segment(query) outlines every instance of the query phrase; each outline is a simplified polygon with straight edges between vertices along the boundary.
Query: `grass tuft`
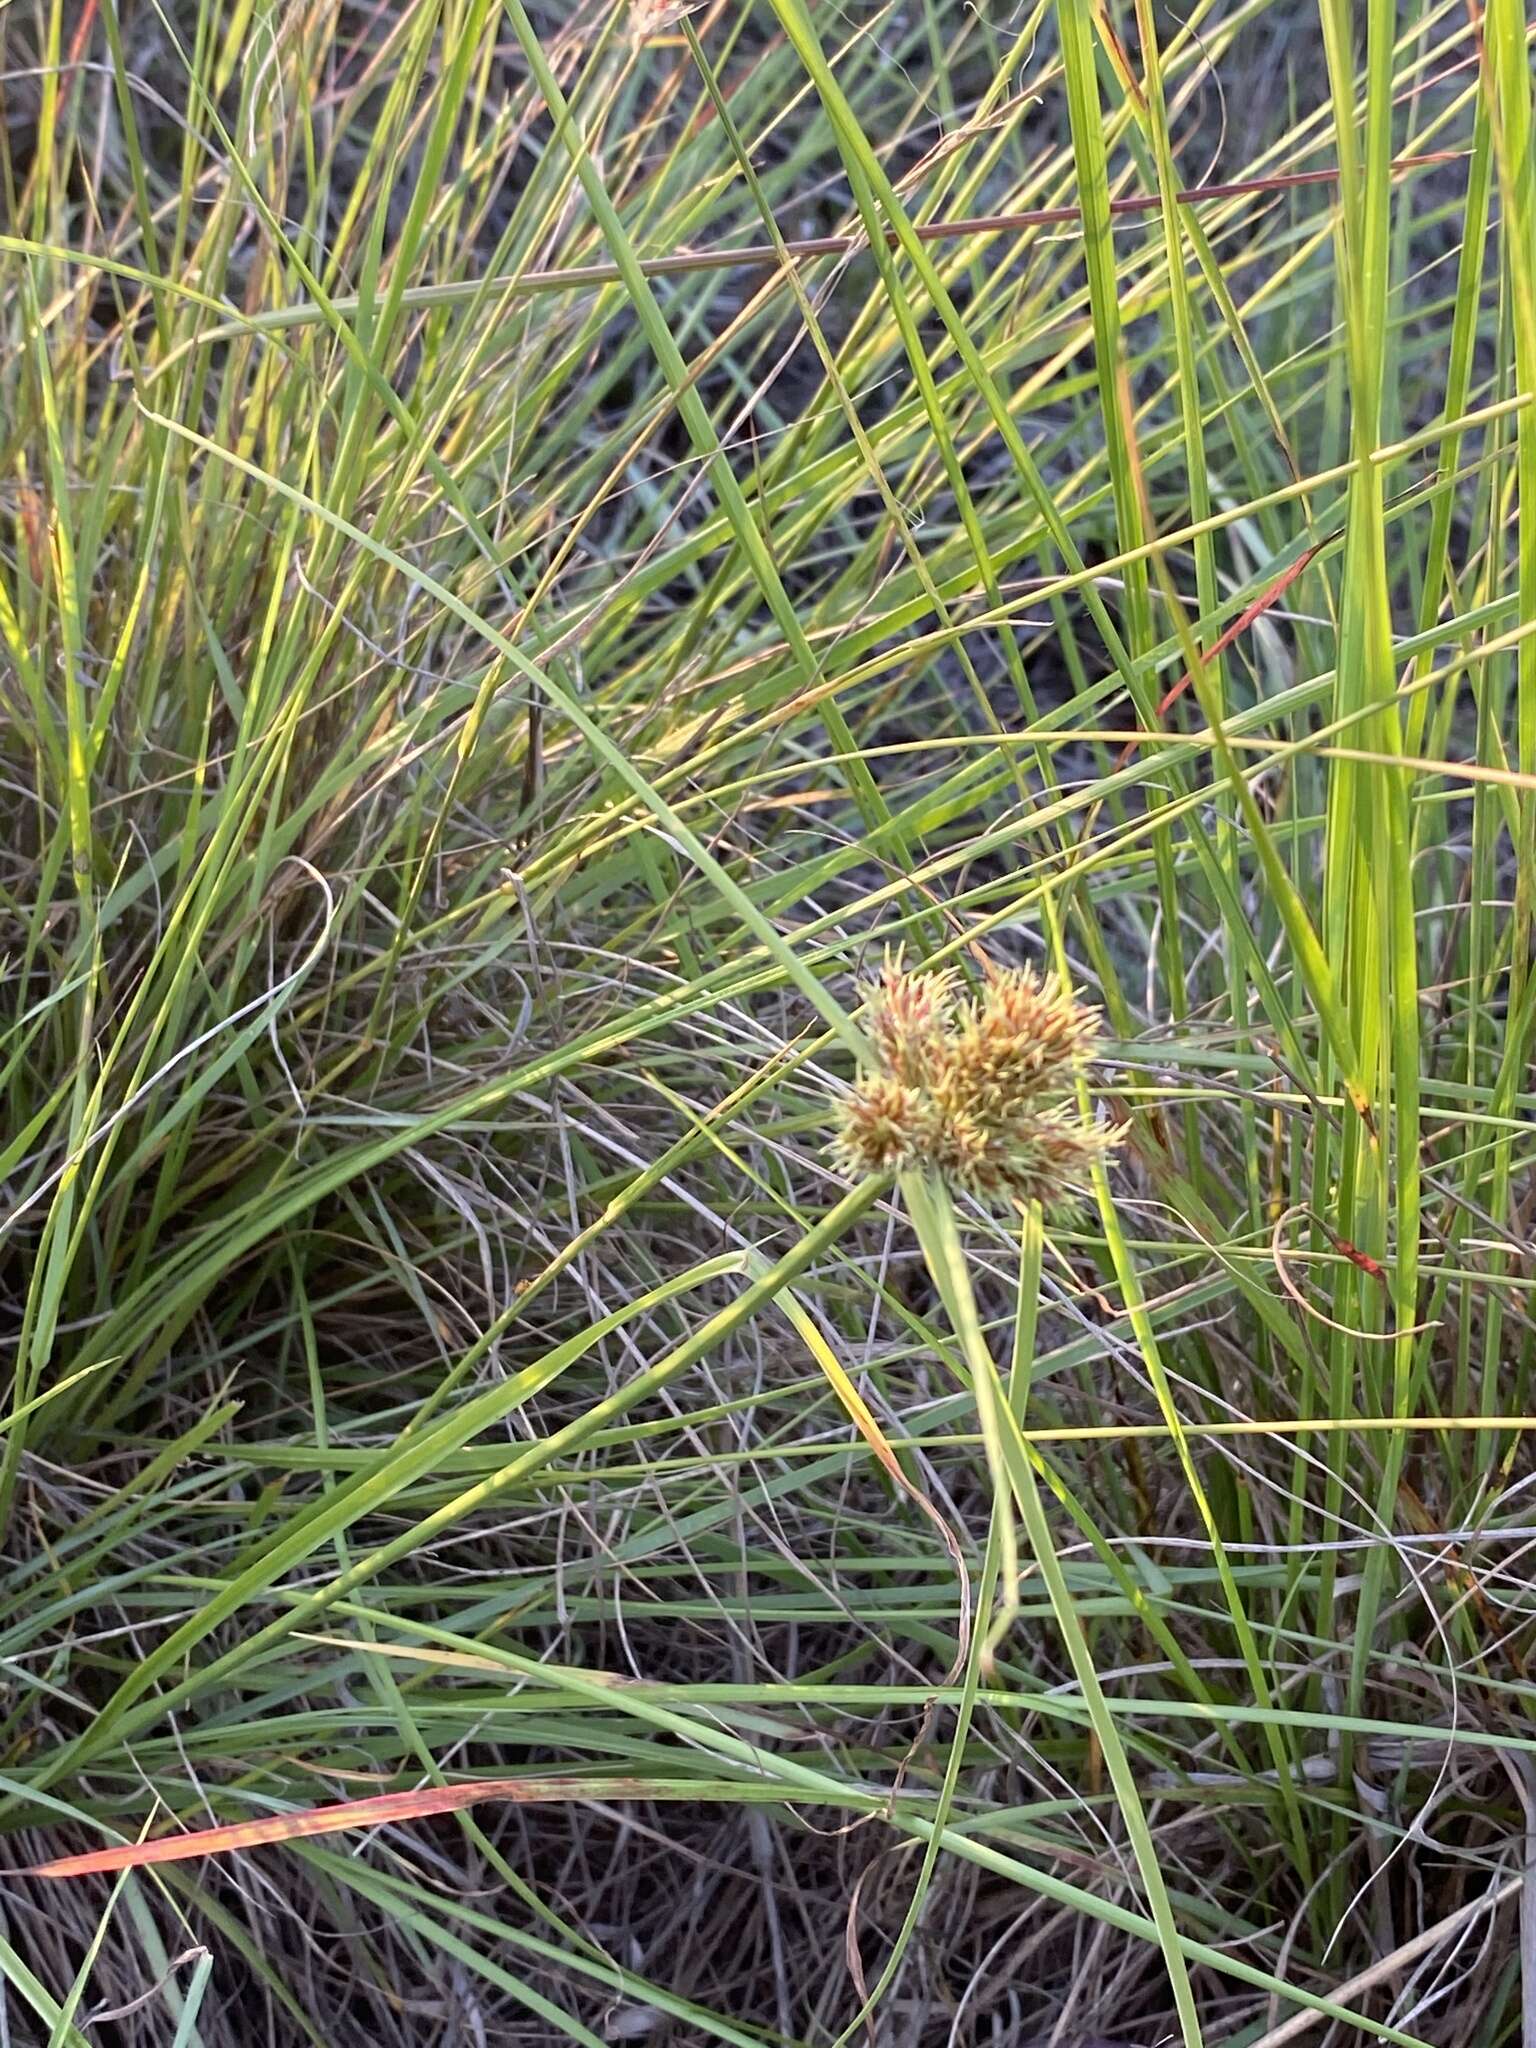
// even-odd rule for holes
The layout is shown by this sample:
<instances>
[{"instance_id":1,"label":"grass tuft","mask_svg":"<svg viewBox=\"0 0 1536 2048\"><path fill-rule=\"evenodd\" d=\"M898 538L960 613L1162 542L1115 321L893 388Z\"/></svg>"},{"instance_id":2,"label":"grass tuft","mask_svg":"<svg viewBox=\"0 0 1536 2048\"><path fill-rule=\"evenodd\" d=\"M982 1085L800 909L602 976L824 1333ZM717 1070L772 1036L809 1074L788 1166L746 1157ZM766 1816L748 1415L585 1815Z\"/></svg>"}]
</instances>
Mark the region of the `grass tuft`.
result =
<instances>
[{"instance_id":1,"label":"grass tuft","mask_svg":"<svg viewBox=\"0 0 1536 2048\"><path fill-rule=\"evenodd\" d=\"M950 0L849 12L791 0L17 0L0 12L0 1831L0 2012L6 2039L184 2048L511 2043L1281 2048L1289 2040L1525 2048L1533 2029L1532 1488L1536 761L1536 203L1530 26L1518 6L1043 0L1012 18Z\"/></svg>"}]
</instances>

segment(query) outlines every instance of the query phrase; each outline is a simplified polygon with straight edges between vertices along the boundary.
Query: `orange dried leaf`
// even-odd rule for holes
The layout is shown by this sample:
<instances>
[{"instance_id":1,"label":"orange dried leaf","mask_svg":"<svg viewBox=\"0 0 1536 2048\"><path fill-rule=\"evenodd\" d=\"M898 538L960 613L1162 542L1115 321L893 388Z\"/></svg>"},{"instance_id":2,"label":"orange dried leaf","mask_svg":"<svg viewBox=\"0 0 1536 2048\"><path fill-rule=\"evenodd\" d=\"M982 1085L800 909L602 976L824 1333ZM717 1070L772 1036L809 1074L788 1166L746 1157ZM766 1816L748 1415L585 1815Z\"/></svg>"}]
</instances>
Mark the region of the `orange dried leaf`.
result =
<instances>
[{"instance_id":1,"label":"orange dried leaf","mask_svg":"<svg viewBox=\"0 0 1536 2048\"><path fill-rule=\"evenodd\" d=\"M458 1811L479 1803L495 1801L525 1803L655 1796L656 1788L630 1779L522 1779L486 1780L386 1794L62 1857L34 1867L28 1874L49 1879L64 1879L242 1851L267 1845Z\"/></svg>"}]
</instances>

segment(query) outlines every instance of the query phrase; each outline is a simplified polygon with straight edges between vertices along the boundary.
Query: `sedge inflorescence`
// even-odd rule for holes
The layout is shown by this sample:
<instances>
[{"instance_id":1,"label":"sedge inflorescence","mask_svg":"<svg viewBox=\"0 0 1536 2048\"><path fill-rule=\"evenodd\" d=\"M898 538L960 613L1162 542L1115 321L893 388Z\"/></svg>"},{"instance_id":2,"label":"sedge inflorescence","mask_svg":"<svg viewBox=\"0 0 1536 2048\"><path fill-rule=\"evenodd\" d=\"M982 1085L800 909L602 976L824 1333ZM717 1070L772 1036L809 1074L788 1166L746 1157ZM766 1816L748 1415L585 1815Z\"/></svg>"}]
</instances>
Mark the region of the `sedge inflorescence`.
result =
<instances>
[{"instance_id":1,"label":"sedge inflorescence","mask_svg":"<svg viewBox=\"0 0 1536 2048\"><path fill-rule=\"evenodd\" d=\"M838 1165L853 1176L928 1169L958 1188L1055 1206L1071 1200L1115 1135L1079 1116L1068 1095L1076 1065L1093 1045L1099 1017L1054 975L988 966L985 984L977 996L964 995L952 971L915 975L889 954L877 979L865 988L866 1024L874 1060L842 1106L834 1149Z\"/></svg>"}]
</instances>

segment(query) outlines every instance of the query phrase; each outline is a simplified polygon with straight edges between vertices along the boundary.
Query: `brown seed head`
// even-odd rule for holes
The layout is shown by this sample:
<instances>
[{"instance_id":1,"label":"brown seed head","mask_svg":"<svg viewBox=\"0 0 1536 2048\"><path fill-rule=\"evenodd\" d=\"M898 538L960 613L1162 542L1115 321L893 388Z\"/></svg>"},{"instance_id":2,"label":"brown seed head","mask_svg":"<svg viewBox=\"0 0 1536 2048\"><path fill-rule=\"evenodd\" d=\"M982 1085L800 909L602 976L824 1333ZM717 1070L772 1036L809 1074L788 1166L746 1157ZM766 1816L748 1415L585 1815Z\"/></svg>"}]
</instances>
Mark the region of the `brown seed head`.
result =
<instances>
[{"instance_id":1,"label":"brown seed head","mask_svg":"<svg viewBox=\"0 0 1536 2048\"><path fill-rule=\"evenodd\" d=\"M942 1061L947 1028L955 997L954 976L948 971L925 977L903 971L899 954L887 953L878 980L865 991L869 1033L878 1068L914 1087L925 1087Z\"/></svg>"},{"instance_id":2,"label":"brown seed head","mask_svg":"<svg viewBox=\"0 0 1536 2048\"><path fill-rule=\"evenodd\" d=\"M839 1126L834 1142L834 1159L840 1170L857 1177L896 1174L917 1162L925 1143L928 1108L919 1092L890 1074L876 1072L863 1078L850 1098L841 1105Z\"/></svg>"},{"instance_id":3,"label":"brown seed head","mask_svg":"<svg viewBox=\"0 0 1536 2048\"><path fill-rule=\"evenodd\" d=\"M1097 1018L1056 976L1039 977L1030 969L990 969L981 994L961 1000L950 975L917 976L903 969L898 956L887 956L878 980L865 992L874 1064L842 1107L834 1150L838 1165L846 1172L889 1174L919 1166L978 1194L1039 1201L1051 1208L1070 1202L1115 1135L1081 1119L1064 1099L1076 1063L1091 1049Z\"/></svg>"}]
</instances>

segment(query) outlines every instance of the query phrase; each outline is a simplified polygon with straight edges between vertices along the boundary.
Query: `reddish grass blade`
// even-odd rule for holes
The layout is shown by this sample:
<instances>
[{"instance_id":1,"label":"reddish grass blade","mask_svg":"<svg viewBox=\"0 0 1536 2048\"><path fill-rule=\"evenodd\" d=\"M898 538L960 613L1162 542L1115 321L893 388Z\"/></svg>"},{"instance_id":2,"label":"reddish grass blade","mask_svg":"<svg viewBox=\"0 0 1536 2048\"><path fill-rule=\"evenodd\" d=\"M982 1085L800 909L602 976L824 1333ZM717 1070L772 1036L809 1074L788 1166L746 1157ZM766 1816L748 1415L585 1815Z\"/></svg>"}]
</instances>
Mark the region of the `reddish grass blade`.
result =
<instances>
[{"instance_id":1,"label":"reddish grass blade","mask_svg":"<svg viewBox=\"0 0 1536 2048\"><path fill-rule=\"evenodd\" d=\"M1081 220L1081 208L1072 204L1010 212L971 216L913 224L914 235L925 241L940 241L984 233L1005 233L1036 227L1071 225ZM640 267L647 277L721 268L777 267L781 260L778 248L769 243L683 251L642 259ZM1263 197L1297 189L1334 184L1339 176L1335 167L1184 188L1174 196L1181 205L1243 197ZM523 270L514 281L519 292L577 287L619 281L619 272L609 263ZM854 254L865 246L861 233L786 240L783 251L792 258ZM1398 159L1390 166L1394 176L1465 159L1467 151L1428 152ZM1154 212L1163 204L1158 194L1131 194L1110 198L1109 210L1116 218ZM886 239L896 242L894 229Z\"/></svg>"},{"instance_id":2,"label":"reddish grass blade","mask_svg":"<svg viewBox=\"0 0 1536 2048\"><path fill-rule=\"evenodd\" d=\"M494 1801L528 1803L664 1796L664 1788L639 1779L520 1779L493 1779L391 1793L62 1857L33 1867L25 1874L52 1879L66 1879L247 1850L275 1843L342 1832L462 1810L479 1803Z\"/></svg>"},{"instance_id":3,"label":"reddish grass blade","mask_svg":"<svg viewBox=\"0 0 1536 2048\"><path fill-rule=\"evenodd\" d=\"M86 0L71 40L67 56L60 77L61 87L66 87L81 59L92 30L98 10L99 0Z\"/></svg>"},{"instance_id":4,"label":"reddish grass blade","mask_svg":"<svg viewBox=\"0 0 1536 2048\"><path fill-rule=\"evenodd\" d=\"M1331 536L1306 550L1224 630L1202 658L1207 661L1215 659L1237 640L1262 616L1277 603L1317 556L1336 536ZM1166 693L1157 706L1157 716L1160 723L1175 702L1191 687L1194 672L1187 670ZM1140 741L1133 737L1121 750L1117 765L1122 767L1133 756Z\"/></svg>"}]
</instances>

